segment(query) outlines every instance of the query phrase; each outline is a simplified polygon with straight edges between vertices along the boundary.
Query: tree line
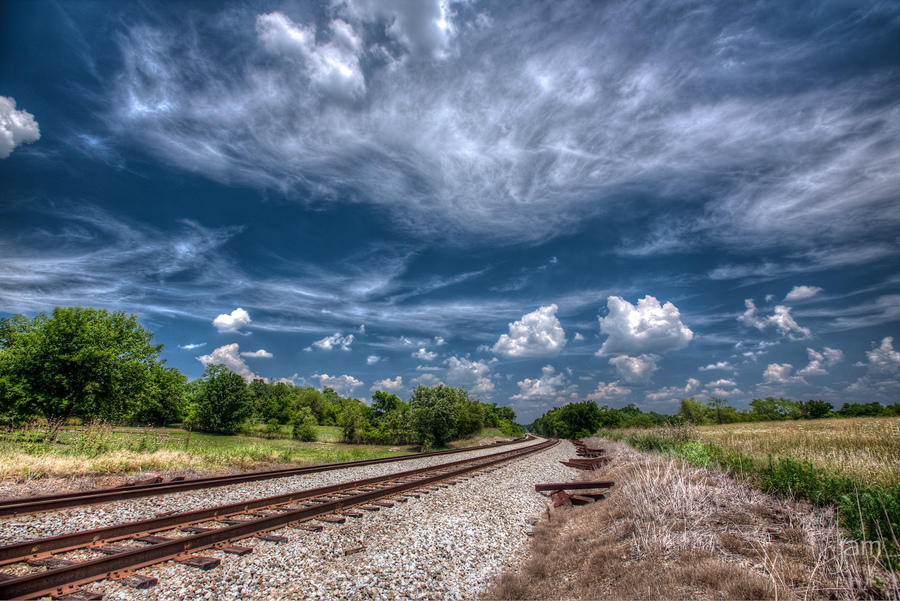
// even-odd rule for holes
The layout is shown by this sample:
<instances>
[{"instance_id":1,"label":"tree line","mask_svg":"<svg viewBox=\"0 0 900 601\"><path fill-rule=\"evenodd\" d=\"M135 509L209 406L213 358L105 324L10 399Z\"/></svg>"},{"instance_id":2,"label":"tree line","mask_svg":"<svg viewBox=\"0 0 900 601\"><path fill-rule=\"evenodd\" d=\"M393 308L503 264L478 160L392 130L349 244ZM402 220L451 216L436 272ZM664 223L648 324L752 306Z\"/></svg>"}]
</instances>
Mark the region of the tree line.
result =
<instances>
[{"instance_id":1,"label":"tree line","mask_svg":"<svg viewBox=\"0 0 900 601\"><path fill-rule=\"evenodd\" d=\"M276 431L288 424L295 439L315 440L317 426L340 426L345 442L395 444L419 443L431 447L474 434L486 427L494 427L511 436L525 431L516 423L513 409L473 400L464 388L418 386L406 402L393 394L375 391L371 405L355 398L342 397L329 387L321 391L311 387L256 379L249 383L223 365L208 365L202 377L192 381L159 357L163 347L152 343L152 334L137 322L135 315L88 308L56 308L50 316L42 313L30 320L21 315L0 319L0 419L13 426L36 417L46 420L48 437L55 438L60 426L72 417L84 420L100 418L124 424L164 426L174 424L211 433L234 434L251 422L264 423L267 430Z\"/></svg>"},{"instance_id":2,"label":"tree line","mask_svg":"<svg viewBox=\"0 0 900 601\"><path fill-rule=\"evenodd\" d=\"M749 410L741 411L729 405L727 399L712 397L705 402L690 397L681 399L678 412L673 415L654 412L644 412L633 403L621 408L600 407L593 400L573 403L549 410L531 424L530 430L541 435L564 438L580 438L589 436L601 429L646 428L670 425L708 425L744 422L855 417L881 417L900 416L900 403L885 406L877 402L865 403L844 403L837 411L832 404L821 400L795 401L789 399L769 397L751 401Z\"/></svg>"}]
</instances>

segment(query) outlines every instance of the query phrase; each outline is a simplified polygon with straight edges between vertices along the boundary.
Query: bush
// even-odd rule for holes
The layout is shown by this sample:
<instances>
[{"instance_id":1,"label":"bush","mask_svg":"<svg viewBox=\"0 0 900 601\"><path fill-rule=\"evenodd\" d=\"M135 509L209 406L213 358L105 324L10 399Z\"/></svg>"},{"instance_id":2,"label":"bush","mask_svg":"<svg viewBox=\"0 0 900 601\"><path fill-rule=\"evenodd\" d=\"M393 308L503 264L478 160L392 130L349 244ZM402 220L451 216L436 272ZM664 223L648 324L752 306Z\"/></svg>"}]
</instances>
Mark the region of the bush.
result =
<instances>
[{"instance_id":1,"label":"bush","mask_svg":"<svg viewBox=\"0 0 900 601\"><path fill-rule=\"evenodd\" d=\"M196 418L199 429L207 432L227 434L233 434L239 430L241 425L249 416L252 410L251 399L243 378L223 365L209 365L206 369L196 397Z\"/></svg>"},{"instance_id":2,"label":"bush","mask_svg":"<svg viewBox=\"0 0 900 601\"><path fill-rule=\"evenodd\" d=\"M296 410L292 419L292 437L297 440L307 442L311 442L317 440L317 434L316 430L317 422L309 406L301 406Z\"/></svg>"}]
</instances>

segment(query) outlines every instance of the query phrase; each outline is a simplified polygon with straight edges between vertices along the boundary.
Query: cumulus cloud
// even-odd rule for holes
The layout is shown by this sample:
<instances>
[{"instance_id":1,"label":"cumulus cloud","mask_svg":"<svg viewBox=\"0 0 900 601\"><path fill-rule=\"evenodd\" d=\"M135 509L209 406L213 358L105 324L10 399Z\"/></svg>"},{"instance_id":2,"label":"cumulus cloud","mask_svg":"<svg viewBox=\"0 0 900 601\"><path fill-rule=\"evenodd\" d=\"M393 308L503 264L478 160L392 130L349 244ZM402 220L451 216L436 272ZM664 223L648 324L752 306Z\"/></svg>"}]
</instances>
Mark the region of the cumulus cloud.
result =
<instances>
[{"instance_id":1,"label":"cumulus cloud","mask_svg":"<svg viewBox=\"0 0 900 601\"><path fill-rule=\"evenodd\" d=\"M877 348L866 352L870 369L876 373L889 374L900 374L900 352L893 349L893 336L888 336L883 338L882 342Z\"/></svg>"},{"instance_id":2,"label":"cumulus cloud","mask_svg":"<svg viewBox=\"0 0 900 601\"><path fill-rule=\"evenodd\" d=\"M726 379L720 379L708 383L707 387L730 388L734 388L738 385L732 380Z\"/></svg>"},{"instance_id":3,"label":"cumulus cloud","mask_svg":"<svg viewBox=\"0 0 900 601\"><path fill-rule=\"evenodd\" d=\"M239 307L229 314L220 314L213 320L212 325L221 333L241 333L240 329L250 324L251 319L247 311Z\"/></svg>"},{"instance_id":4,"label":"cumulus cloud","mask_svg":"<svg viewBox=\"0 0 900 601\"><path fill-rule=\"evenodd\" d=\"M351 99L355 99L365 94L366 90L365 80L360 64L362 41L351 25L340 19L330 21L330 42L318 44L316 26L296 23L281 12L258 15L256 22L256 30L260 41L266 50L272 54L297 62L303 67L311 85L327 95Z\"/></svg>"},{"instance_id":5,"label":"cumulus cloud","mask_svg":"<svg viewBox=\"0 0 900 601\"><path fill-rule=\"evenodd\" d=\"M20 145L37 141L40 137L39 127L32 114L24 110L16 110L16 102L12 97L0 96L0 160L9 157L13 150Z\"/></svg>"},{"instance_id":6,"label":"cumulus cloud","mask_svg":"<svg viewBox=\"0 0 900 601\"><path fill-rule=\"evenodd\" d=\"M199 348L201 348L206 345L206 341L201 343L191 343L183 345L179 345L179 348L186 350L193 350Z\"/></svg>"},{"instance_id":7,"label":"cumulus cloud","mask_svg":"<svg viewBox=\"0 0 900 601\"><path fill-rule=\"evenodd\" d=\"M380 380L376 380L372 387L369 390L373 392L380 390L385 392L396 393L403 389L403 380L402 376L397 376L392 379L387 378Z\"/></svg>"},{"instance_id":8,"label":"cumulus cloud","mask_svg":"<svg viewBox=\"0 0 900 601\"><path fill-rule=\"evenodd\" d=\"M486 360L473 361L464 357L451 356L444 362L447 366L445 377L447 383L453 386L464 386L477 396L488 397L494 392L495 385L491 377L491 366Z\"/></svg>"},{"instance_id":9,"label":"cumulus cloud","mask_svg":"<svg viewBox=\"0 0 900 601\"><path fill-rule=\"evenodd\" d=\"M786 295L784 300L789 302L802 300L810 298L816 295L823 290L821 287L813 286L802 285L798 286L794 286L790 292Z\"/></svg>"},{"instance_id":10,"label":"cumulus cloud","mask_svg":"<svg viewBox=\"0 0 900 601\"><path fill-rule=\"evenodd\" d=\"M807 348L809 362L807 366L798 371L798 375L802 377L809 376L828 375L828 369L840 362L843 358L843 353L841 350L828 347L824 347L823 352L818 352L811 348Z\"/></svg>"},{"instance_id":11,"label":"cumulus cloud","mask_svg":"<svg viewBox=\"0 0 900 601\"><path fill-rule=\"evenodd\" d=\"M699 367L699 371L725 370L735 370L734 366L732 366L730 362L724 361L719 361L719 362L708 364L709 365Z\"/></svg>"},{"instance_id":12,"label":"cumulus cloud","mask_svg":"<svg viewBox=\"0 0 900 601\"><path fill-rule=\"evenodd\" d=\"M310 351L314 349L329 351L337 349L344 351L350 351L355 338L353 334L343 335L339 331L314 342L303 350Z\"/></svg>"},{"instance_id":13,"label":"cumulus cloud","mask_svg":"<svg viewBox=\"0 0 900 601\"><path fill-rule=\"evenodd\" d=\"M367 365L373 365L383 360L383 357L376 355L372 354L374 355L369 355L366 360Z\"/></svg>"},{"instance_id":14,"label":"cumulus cloud","mask_svg":"<svg viewBox=\"0 0 900 601\"><path fill-rule=\"evenodd\" d=\"M762 331L769 327L773 327L783 336L788 336L792 339L802 339L811 337L811 332L808 328L800 326L791 315L791 308L784 305L775 306L773 314L768 316L760 315L753 299L745 299L745 312L738 317L738 321Z\"/></svg>"},{"instance_id":15,"label":"cumulus cloud","mask_svg":"<svg viewBox=\"0 0 900 601\"><path fill-rule=\"evenodd\" d=\"M352 376L344 374L339 376L331 376L327 374L313 374L312 378L318 380L320 384L323 388L327 387L331 388L340 395L349 396L357 388L364 385L364 382Z\"/></svg>"},{"instance_id":16,"label":"cumulus cloud","mask_svg":"<svg viewBox=\"0 0 900 601\"><path fill-rule=\"evenodd\" d=\"M600 328L608 337L597 354L604 355L619 353L661 353L681 349L687 346L693 338L693 333L682 321L678 308L670 302L662 304L653 296L647 295L633 305L619 296L610 296L607 302L608 316L599 318Z\"/></svg>"},{"instance_id":17,"label":"cumulus cloud","mask_svg":"<svg viewBox=\"0 0 900 601\"><path fill-rule=\"evenodd\" d=\"M428 351L423 347L410 354L412 357L418 359L427 361L431 361L438 357L438 353Z\"/></svg>"},{"instance_id":18,"label":"cumulus cloud","mask_svg":"<svg viewBox=\"0 0 900 601\"><path fill-rule=\"evenodd\" d=\"M583 335L579 332L576 332L573 338L574 341L584 341L585 339Z\"/></svg>"},{"instance_id":19,"label":"cumulus cloud","mask_svg":"<svg viewBox=\"0 0 900 601\"><path fill-rule=\"evenodd\" d=\"M691 395L697 391L701 387L701 382L694 378L689 378L683 387L675 386L670 386L662 388L657 391L645 394L645 400L653 403L674 402Z\"/></svg>"},{"instance_id":20,"label":"cumulus cloud","mask_svg":"<svg viewBox=\"0 0 900 601\"><path fill-rule=\"evenodd\" d=\"M244 357L259 358L273 358L274 354L264 349L257 349L259 350L248 352L241 352L240 355Z\"/></svg>"},{"instance_id":21,"label":"cumulus cloud","mask_svg":"<svg viewBox=\"0 0 900 601\"><path fill-rule=\"evenodd\" d=\"M587 395L587 400L606 401L630 395L631 389L620 385L618 380L608 383L599 381L595 390Z\"/></svg>"},{"instance_id":22,"label":"cumulus cloud","mask_svg":"<svg viewBox=\"0 0 900 601\"><path fill-rule=\"evenodd\" d=\"M514 400L527 401L541 401L560 402L574 399L577 395L577 386L568 384L566 374L562 372L558 373L552 365L547 365L542 368L541 378L526 378L518 382L519 392L509 398Z\"/></svg>"},{"instance_id":23,"label":"cumulus cloud","mask_svg":"<svg viewBox=\"0 0 900 601\"><path fill-rule=\"evenodd\" d=\"M610 359L608 363L614 366L621 379L628 383L633 384L645 383L649 381L654 371L658 370L657 361L661 358L657 355L651 354L642 354L638 356L619 355Z\"/></svg>"},{"instance_id":24,"label":"cumulus cloud","mask_svg":"<svg viewBox=\"0 0 900 601\"><path fill-rule=\"evenodd\" d=\"M437 346L442 346L446 344L446 340L442 337L438 336L434 336L434 344Z\"/></svg>"},{"instance_id":25,"label":"cumulus cloud","mask_svg":"<svg viewBox=\"0 0 900 601\"><path fill-rule=\"evenodd\" d=\"M203 365L222 364L249 382L260 377L253 373L240 355L238 342L215 348L210 354L196 357Z\"/></svg>"},{"instance_id":26,"label":"cumulus cloud","mask_svg":"<svg viewBox=\"0 0 900 601\"><path fill-rule=\"evenodd\" d=\"M777 384L782 384L805 383L804 377L797 375L792 375L793 369L793 365L789 363L772 363L768 365L763 374L764 381L768 383Z\"/></svg>"},{"instance_id":27,"label":"cumulus cloud","mask_svg":"<svg viewBox=\"0 0 900 601\"><path fill-rule=\"evenodd\" d=\"M521 320L509 323L509 333L501 335L492 348L494 353L512 357L530 357L556 355L565 347L567 341L564 331L556 315L558 307L555 303L541 308L522 316Z\"/></svg>"}]
</instances>

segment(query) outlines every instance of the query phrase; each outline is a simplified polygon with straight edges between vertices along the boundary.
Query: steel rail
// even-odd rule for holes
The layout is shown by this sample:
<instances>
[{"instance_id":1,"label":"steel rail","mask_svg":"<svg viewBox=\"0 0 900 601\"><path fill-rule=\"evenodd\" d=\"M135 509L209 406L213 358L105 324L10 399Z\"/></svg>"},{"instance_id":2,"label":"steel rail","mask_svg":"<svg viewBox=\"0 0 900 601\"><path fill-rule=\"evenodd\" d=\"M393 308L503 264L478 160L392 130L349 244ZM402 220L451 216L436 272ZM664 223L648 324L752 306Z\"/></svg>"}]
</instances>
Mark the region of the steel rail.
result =
<instances>
[{"instance_id":1,"label":"steel rail","mask_svg":"<svg viewBox=\"0 0 900 601\"><path fill-rule=\"evenodd\" d=\"M527 441L535 438L529 435L512 440L465 448L427 453L409 454L392 457L316 465L202 478L131 486L125 486L40 496L8 499L0 502L0 517L9 517L24 514L29 514L71 507L104 503L127 499L166 494L271 479L384 463L388 463L495 448Z\"/></svg>"},{"instance_id":2,"label":"steel rail","mask_svg":"<svg viewBox=\"0 0 900 601\"><path fill-rule=\"evenodd\" d=\"M196 551L239 540L257 534L333 512L427 486L545 450L559 442L550 440L526 447L483 457L467 459L452 463L379 477L383 481L390 479L399 481L396 485L363 492L310 507L305 507L184 537L75 564L0 582L0 599L31 599L46 595L60 594L73 587L98 580L123 576L137 569ZM373 478L344 484L345 489L365 487ZM318 490L318 495L327 494L323 489L335 489L336 485L303 492ZM427 470L440 472L433 475L423 475ZM420 479L408 480L414 475L422 475ZM452 465L455 469L445 470Z\"/></svg>"},{"instance_id":3,"label":"steel rail","mask_svg":"<svg viewBox=\"0 0 900 601\"><path fill-rule=\"evenodd\" d=\"M153 518L17 543L0 547L0 566L40 557L50 553L66 551L94 544L98 541L113 542L138 534L143 535L215 519L220 519L235 515L291 502L334 493L353 488L372 485L463 465L479 461L485 457L481 456L415 469L293 492L191 511L163 515ZM516 452L514 450L487 456L491 457Z\"/></svg>"}]
</instances>

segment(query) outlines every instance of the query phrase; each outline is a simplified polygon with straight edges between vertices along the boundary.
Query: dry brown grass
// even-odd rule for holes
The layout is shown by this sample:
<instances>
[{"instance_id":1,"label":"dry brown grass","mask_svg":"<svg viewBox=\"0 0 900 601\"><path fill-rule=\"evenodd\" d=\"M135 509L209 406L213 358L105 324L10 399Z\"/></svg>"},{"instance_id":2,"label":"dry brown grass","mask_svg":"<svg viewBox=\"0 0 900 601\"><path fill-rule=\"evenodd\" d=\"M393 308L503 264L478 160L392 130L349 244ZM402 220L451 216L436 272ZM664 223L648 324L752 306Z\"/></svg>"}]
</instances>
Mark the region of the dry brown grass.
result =
<instances>
[{"instance_id":1,"label":"dry brown grass","mask_svg":"<svg viewBox=\"0 0 900 601\"><path fill-rule=\"evenodd\" d=\"M769 455L774 455L807 460L834 473L844 475L862 483L892 486L900 482L900 418L894 417L876 418L838 418L832 419L742 423L696 427L695 436L703 442L714 444L726 450L739 451L747 455L765 459Z\"/></svg>"},{"instance_id":2,"label":"dry brown grass","mask_svg":"<svg viewBox=\"0 0 900 601\"><path fill-rule=\"evenodd\" d=\"M617 486L607 500L587 506L551 511L536 526L529 556L517 571L501 575L488 594L493 599L850 599L896 593L896 582L875 564L847 552L848 542L843 539L830 511L816 510L802 503L769 496L723 474L637 452L624 445L603 441L613 458L601 477L615 479ZM879 592L870 586L876 575L889 584ZM600 475L596 473L585 473L589 479Z\"/></svg>"}]
</instances>

